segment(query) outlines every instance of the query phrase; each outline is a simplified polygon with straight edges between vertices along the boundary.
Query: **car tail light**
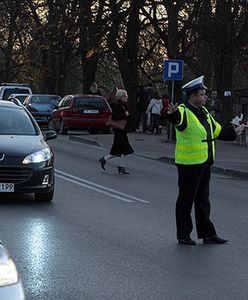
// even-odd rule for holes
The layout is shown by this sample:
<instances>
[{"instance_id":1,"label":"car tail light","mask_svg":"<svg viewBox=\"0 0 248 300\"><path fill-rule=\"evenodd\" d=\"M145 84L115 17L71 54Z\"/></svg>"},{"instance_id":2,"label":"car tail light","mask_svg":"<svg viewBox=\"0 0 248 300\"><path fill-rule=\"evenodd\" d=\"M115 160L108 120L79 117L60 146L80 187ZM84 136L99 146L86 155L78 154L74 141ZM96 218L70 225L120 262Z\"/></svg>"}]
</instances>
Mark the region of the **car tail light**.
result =
<instances>
[{"instance_id":1,"label":"car tail light","mask_svg":"<svg viewBox=\"0 0 248 300\"><path fill-rule=\"evenodd\" d=\"M39 111L35 108L30 106L27 106L27 109L31 112L37 112Z\"/></svg>"}]
</instances>

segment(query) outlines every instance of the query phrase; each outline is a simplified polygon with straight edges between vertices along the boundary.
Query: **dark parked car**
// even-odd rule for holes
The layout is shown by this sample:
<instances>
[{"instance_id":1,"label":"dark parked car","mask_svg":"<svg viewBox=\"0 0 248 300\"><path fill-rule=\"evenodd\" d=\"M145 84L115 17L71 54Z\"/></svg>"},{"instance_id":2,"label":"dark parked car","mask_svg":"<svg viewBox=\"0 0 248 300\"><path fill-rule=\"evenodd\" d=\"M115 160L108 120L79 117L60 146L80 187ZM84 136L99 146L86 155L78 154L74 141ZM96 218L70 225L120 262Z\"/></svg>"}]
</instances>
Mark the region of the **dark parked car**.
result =
<instances>
[{"instance_id":1,"label":"dark parked car","mask_svg":"<svg viewBox=\"0 0 248 300\"><path fill-rule=\"evenodd\" d=\"M54 192L54 154L46 141L57 137L57 133L53 131L47 131L42 133L37 123L29 112L21 105L19 101L14 102L8 101L0 101L0 193L34 193L37 201L43 201L48 202L52 200Z\"/></svg>"},{"instance_id":2,"label":"dark parked car","mask_svg":"<svg viewBox=\"0 0 248 300\"><path fill-rule=\"evenodd\" d=\"M96 133L101 130L106 132L109 131L109 126L106 125L106 122L112 111L107 101L104 97L95 95L88 95L76 94L74 95L68 95L63 98L60 102L57 108L52 112L52 116L49 122L49 128L61 133L66 134L68 130L75 129L87 129L91 133Z\"/></svg>"},{"instance_id":3,"label":"dark parked car","mask_svg":"<svg viewBox=\"0 0 248 300\"><path fill-rule=\"evenodd\" d=\"M59 95L39 94L32 94L27 97L26 98L23 104L30 112L33 116L39 125L43 126L47 126L48 122L51 117L51 114L55 107L57 107L59 102L60 102L61 98Z\"/></svg>"}]
</instances>

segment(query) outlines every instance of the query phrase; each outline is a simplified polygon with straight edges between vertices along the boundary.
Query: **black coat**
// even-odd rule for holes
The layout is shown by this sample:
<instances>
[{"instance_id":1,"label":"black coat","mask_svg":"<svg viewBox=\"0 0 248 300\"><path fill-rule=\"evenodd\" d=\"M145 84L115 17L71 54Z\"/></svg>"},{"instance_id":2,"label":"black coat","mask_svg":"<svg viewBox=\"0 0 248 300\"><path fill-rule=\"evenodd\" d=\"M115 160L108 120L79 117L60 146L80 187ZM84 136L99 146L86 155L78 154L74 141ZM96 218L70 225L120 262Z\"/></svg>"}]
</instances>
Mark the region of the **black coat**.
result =
<instances>
[{"instance_id":1,"label":"black coat","mask_svg":"<svg viewBox=\"0 0 248 300\"><path fill-rule=\"evenodd\" d=\"M139 111L145 113L149 104L149 95L144 89L142 90L141 90L137 93L136 98L136 107L137 111Z\"/></svg>"},{"instance_id":2,"label":"black coat","mask_svg":"<svg viewBox=\"0 0 248 300\"><path fill-rule=\"evenodd\" d=\"M129 111L129 108L127 104L121 101L117 101L117 102L113 108L112 115L112 119L115 120L121 120L126 119L127 123L126 127L124 130L118 129L113 129L114 133L114 138L112 146L110 152L111 155L121 156L122 155L127 155L133 153L134 151L130 144L127 136L127 132L126 128L128 128L129 126L130 118L131 117L126 115L126 111L130 112Z\"/></svg>"}]
</instances>

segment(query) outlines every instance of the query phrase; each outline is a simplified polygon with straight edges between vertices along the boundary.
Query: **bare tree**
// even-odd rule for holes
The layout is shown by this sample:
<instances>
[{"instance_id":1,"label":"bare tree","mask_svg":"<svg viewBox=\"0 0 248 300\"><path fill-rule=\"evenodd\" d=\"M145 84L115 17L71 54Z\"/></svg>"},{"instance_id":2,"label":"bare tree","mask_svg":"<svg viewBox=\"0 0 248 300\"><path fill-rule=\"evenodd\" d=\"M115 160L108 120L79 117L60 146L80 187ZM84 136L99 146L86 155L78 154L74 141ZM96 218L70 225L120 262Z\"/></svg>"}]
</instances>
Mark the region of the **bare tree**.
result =
<instances>
[{"instance_id":1,"label":"bare tree","mask_svg":"<svg viewBox=\"0 0 248 300\"><path fill-rule=\"evenodd\" d=\"M23 60L18 58L19 47L17 47L18 40L20 42L20 36L25 33L23 32L24 26L21 13L24 9L24 5L18 1L14 0L5 0L5 1L0 2L1 26L0 35L0 58L1 62L0 73L0 81L12 81L17 79L20 73L23 66Z\"/></svg>"},{"instance_id":2,"label":"bare tree","mask_svg":"<svg viewBox=\"0 0 248 300\"><path fill-rule=\"evenodd\" d=\"M103 42L106 37L106 33L108 30L107 24L108 22L108 15L105 4L106 1L102 0L95 1L90 0L86 1L80 1L80 43L78 48L81 61L82 70L83 78L83 91L88 92L91 84L95 79L96 72L97 70L98 62L104 51L103 48L107 44Z\"/></svg>"},{"instance_id":3,"label":"bare tree","mask_svg":"<svg viewBox=\"0 0 248 300\"><path fill-rule=\"evenodd\" d=\"M37 53L35 59L30 57L31 61L30 63L38 69L40 74L40 80L39 89L44 92L55 93L63 95L65 90L65 83L67 70L67 66L74 54L76 49L74 45L78 33L77 28L77 24L75 24L77 8L77 1L73 0L61 1L55 0L39 1L37 2L28 0L28 6L31 12L32 22L31 41L29 45L29 51Z\"/></svg>"},{"instance_id":4,"label":"bare tree","mask_svg":"<svg viewBox=\"0 0 248 300\"><path fill-rule=\"evenodd\" d=\"M127 1L118 1L110 0L111 18L111 28L108 37L108 46L113 52L117 60L124 85L129 95L129 102L132 112L135 113L135 108L136 94L139 82L138 61L139 39L140 30L141 26L140 11L145 4L145 0Z\"/></svg>"}]
</instances>

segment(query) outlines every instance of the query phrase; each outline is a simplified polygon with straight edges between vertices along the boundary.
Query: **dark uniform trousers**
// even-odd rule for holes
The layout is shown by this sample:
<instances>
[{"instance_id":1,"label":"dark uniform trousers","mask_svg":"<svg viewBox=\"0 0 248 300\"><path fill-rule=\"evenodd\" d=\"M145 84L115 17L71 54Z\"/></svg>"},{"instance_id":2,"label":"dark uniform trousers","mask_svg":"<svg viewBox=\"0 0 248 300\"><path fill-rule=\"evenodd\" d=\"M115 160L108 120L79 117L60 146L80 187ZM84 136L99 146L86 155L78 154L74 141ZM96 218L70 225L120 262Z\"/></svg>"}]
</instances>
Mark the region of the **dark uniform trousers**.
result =
<instances>
[{"instance_id":1,"label":"dark uniform trousers","mask_svg":"<svg viewBox=\"0 0 248 300\"><path fill-rule=\"evenodd\" d=\"M177 239L182 239L189 238L191 232L193 228L193 222L192 224L191 213L193 204L194 202L195 217L197 234L199 239L201 238L208 237L215 235L216 233L213 223L210 220L209 184L211 175L210 172L210 166L205 164L195 165L187 165L177 164L178 174L178 178L179 194L177 199L176 208Z\"/></svg>"}]
</instances>

